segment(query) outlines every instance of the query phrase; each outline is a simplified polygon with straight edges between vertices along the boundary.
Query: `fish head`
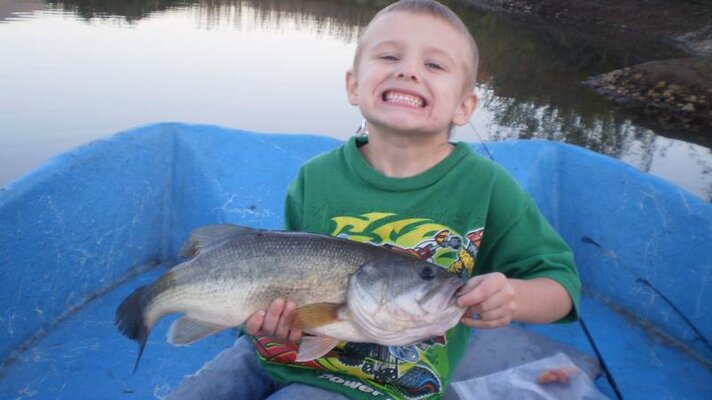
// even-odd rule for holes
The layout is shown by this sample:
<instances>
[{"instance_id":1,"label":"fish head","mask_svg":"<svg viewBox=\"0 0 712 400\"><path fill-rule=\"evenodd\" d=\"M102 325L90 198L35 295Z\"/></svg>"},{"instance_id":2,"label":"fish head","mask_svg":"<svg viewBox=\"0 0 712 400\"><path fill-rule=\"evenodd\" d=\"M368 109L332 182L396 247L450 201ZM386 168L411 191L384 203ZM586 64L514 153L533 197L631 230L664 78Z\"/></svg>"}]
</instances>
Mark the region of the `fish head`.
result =
<instances>
[{"instance_id":1,"label":"fish head","mask_svg":"<svg viewBox=\"0 0 712 400\"><path fill-rule=\"evenodd\" d=\"M455 275L436 265L414 258L400 258L386 262L373 261L365 264L351 277L347 294L349 310L356 324L367 336L372 335L380 344L398 345L411 344L435 336L440 336L457 323L464 313L465 309L458 306L455 293L465 282Z\"/></svg>"}]
</instances>

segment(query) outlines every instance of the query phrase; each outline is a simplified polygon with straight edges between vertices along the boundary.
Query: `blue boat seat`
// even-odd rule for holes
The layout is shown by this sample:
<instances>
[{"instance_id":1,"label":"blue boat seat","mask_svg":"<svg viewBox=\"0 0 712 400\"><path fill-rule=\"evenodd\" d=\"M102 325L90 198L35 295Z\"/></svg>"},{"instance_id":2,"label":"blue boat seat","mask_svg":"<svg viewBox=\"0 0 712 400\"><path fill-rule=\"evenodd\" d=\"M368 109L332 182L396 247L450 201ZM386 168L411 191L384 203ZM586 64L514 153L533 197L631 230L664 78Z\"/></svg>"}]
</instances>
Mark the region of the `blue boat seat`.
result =
<instances>
[{"instance_id":1,"label":"blue boat seat","mask_svg":"<svg viewBox=\"0 0 712 400\"><path fill-rule=\"evenodd\" d=\"M338 140L310 135L264 135L210 126L167 123L143 127L84 146L59 156L0 191L0 326L4 335L0 345L0 398L158 398L169 392L178 382L235 341L236 333L229 330L189 347L176 348L164 343L170 317L160 321L152 333L136 375L131 374L138 346L118 333L113 323L115 308L135 287L153 281L174 259L190 231L205 224L230 223L269 229L281 228L283 195L297 169L307 158L340 145ZM534 198L543 213L574 250L584 286L579 324L529 325L524 328L598 359L603 370L595 385L606 395L628 399L670 398L706 399L712 391L712 293L709 277L712 272L712 206L674 186L641 173L610 158L564 144L539 141L518 141L488 144L495 161L508 169ZM484 154L480 145L471 146Z\"/></svg>"}]
</instances>

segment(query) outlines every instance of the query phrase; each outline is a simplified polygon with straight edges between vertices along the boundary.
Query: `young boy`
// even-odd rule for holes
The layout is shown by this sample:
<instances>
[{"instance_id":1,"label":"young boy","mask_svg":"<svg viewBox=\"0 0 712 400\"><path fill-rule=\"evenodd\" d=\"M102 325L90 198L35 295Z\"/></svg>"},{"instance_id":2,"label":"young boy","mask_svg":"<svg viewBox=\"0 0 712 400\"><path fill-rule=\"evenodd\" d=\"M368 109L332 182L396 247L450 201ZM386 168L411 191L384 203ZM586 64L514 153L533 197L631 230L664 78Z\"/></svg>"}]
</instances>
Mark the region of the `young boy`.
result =
<instances>
[{"instance_id":1,"label":"young boy","mask_svg":"<svg viewBox=\"0 0 712 400\"><path fill-rule=\"evenodd\" d=\"M443 336L413 346L391 347L358 343L344 343L324 357L305 363L294 363L294 352L303 332L288 323L297 305L277 298L268 309L255 314L246 322L246 330L253 338L263 368L259 368L247 339L241 337L230 358L235 380L241 383L237 398L343 398L338 392L350 398L441 398L467 344L470 328L495 328L517 321L540 323L576 319L580 284L569 248L542 217L533 202L501 168L471 152L466 144L452 144L448 142L451 126L467 124L478 102L473 92L477 71L477 46L465 25L452 11L437 2L425 0L402 0L378 12L359 39L352 69L346 73L346 88L349 102L359 108L366 121L367 136L351 138L344 146L305 163L289 190L286 202L286 228L292 230L325 233L414 253L469 280L459 293L458 305L469 308L460 324ZM232 383L220 383L227 393ZM200 375L210 374L210 365Z\"/></svg>"}]
</instances>

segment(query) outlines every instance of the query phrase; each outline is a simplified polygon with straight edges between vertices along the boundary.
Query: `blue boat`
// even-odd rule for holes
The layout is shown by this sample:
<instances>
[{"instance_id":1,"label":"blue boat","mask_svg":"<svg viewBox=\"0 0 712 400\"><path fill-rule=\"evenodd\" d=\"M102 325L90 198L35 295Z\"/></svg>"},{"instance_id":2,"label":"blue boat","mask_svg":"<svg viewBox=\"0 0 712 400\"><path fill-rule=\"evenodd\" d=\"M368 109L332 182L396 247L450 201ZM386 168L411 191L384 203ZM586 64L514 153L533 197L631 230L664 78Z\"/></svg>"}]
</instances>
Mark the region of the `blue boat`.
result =
<instances>
[{"instance_id":1,"label":"blue boat","mask_svg":"<svg viewBox=\"0 0 712 400\"><path fill-rule=\"evenodd\" d=\"M137 346L117 332L113 322L116 305L139 285L152 281L175 262L180 246L193 228L212 223L231 223L260 228L280 229L282 222L282 201L288 184L304 160L341 144L336 139L311 135L258 134L212 126L165 123L136 128L60 155L0 190L0 398L65 399L160 398L234 341L237 333L229 330L189 347L175 348L164 342L170 319L161 320L149 339L139 370L132 375ZM520 326L527 336L594 360L597 367L596 388L610 398L639 399L711 399L712 391L712 205L675 186L608 157L562 143L523 140L487 144L488 152L533 196L545 216L573 248L583 283L582 316L580 323ZM534 351L514 335L507 345L517 348L518 355ZM472 143L472 149L486 155L484 146ZM474 340L485 331L473 331Z\"/></svg>"}]
</instances>

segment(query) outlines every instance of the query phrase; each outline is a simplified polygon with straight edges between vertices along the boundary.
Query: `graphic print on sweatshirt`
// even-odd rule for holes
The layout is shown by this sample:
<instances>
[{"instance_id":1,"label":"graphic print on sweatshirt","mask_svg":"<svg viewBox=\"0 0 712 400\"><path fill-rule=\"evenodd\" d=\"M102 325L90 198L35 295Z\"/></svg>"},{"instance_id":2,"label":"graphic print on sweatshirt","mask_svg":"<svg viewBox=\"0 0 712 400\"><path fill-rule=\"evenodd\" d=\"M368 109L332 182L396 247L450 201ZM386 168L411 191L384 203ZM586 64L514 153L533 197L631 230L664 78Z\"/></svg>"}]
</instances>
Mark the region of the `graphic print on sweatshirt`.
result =
<instances>
[{"instance_id":1,"label":"graphic print on sweatshirt","mask_svg":"<svg viewBox=\"0 0 712 400\"><path fill-rule=\"evenodd\" d=\"M368 343L343 342L323 357L295 365L315 369L317 379L345 386L358 391L376 396L389 395L399 398L420 399L443 393L444 388L438 370L449 368L447 361L447 337L441 336L408 346L386 346ZM414 255L442 267L464 279L471 277L474 271L476 255L484 234L484 228L480 227L461 234L446 226L424 218L400 218L394 213L374 212L355 216L341 216L332 218L334 228L331 235L387 248ZM298 346L292 343L285 343L264 337L254 340L259 356L268 363L294 363Z\"/></svg>"},{"instance_id":2,"label":"graphic print on sweatshirt","mask_svg":"<svg viewBox=\"0 0 712 400\"><path fill-rule=\"evenodd\" d=\"M337 225L331 235L384 247L414 255L420 258L448 269L448 271L458 275L464 280L473 275L476 255L484 234L484 228L480 227L472 230L462 235L445 226L424 218L414 218L398 219L396 214L374 212L355 217L336 217L332 219Z\"/></svg>"}]
</instances>

